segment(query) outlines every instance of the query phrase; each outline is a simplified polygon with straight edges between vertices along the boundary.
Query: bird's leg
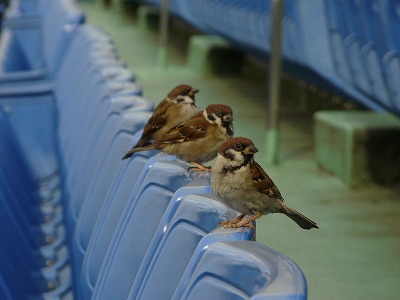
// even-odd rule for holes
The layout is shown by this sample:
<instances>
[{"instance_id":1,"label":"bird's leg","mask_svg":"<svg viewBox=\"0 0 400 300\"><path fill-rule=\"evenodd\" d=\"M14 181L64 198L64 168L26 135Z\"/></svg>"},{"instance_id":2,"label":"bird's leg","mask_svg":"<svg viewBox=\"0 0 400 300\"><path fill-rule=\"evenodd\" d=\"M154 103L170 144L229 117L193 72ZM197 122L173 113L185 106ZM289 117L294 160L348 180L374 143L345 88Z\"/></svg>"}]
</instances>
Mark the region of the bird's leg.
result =
<instances>
[{"instance_id":1,"label":"bird's leg","mask_svg":"<svg viewBox=\"0 0 400 300\"><path fill-rule=\"evenodd\" d=\"M248 226L247 225L247 224L251 224L251 222L261 217L262 215L262 213L260 212L256 212L254 215L246 219L241 221L236 224L235 223L236 227Z\"/></svg>"},{"instance_id":2,"label":"bird's leg","mask_svg":"<svg viewBox=\"0 0 400 300\"><path fill-rule=\"evenodd\" d=\"M254 215L246 219L242 220L239 222L234 224L230 224L223 227L230 228L247 227L254 228L253 224L251 222L261 217L262 215L262 213L260 212L256 212Z\"/></svg>"},{"instance_id":3,"label":"bird's leg","mask_svg":"<svg viewBox=\"0 0 400 300\"><path fill-rule=\"evenodd\" d=\"M225 228L225 225L235 224L241 221L246 214L243 213L241 214L237 217L234 219L220 222L219 225L220 226L224 226Z\"/></svg>"},{"instance_id":4,"label":"bird's leg","mask_svg":"<svg viewBox=\"0 0 400 300\"><path fill-rule=\"evenodd\" d=\"M210 167L202 166L204 165L194 162L190 162L191 165L193 165L193 167L189 167L189 170L192 171L205 171L209 172L210 171Z\"/></svg>"}]
</instances>

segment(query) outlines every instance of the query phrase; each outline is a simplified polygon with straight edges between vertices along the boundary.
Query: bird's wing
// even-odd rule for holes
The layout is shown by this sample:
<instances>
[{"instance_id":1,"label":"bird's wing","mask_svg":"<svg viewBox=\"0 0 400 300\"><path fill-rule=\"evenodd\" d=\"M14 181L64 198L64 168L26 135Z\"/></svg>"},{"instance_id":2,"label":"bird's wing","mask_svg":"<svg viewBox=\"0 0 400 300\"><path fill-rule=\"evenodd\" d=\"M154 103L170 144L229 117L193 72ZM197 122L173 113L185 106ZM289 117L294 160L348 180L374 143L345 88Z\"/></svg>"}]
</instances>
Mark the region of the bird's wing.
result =
<instances>
[{"instance_id":1,"label":"bird's wing","mask_svg":"<svg viewBox=\"0 0 400 300\"><path fill-rule=\"evenodd\" d=\"M164 144L177 143L182 143L187 141L191 141L201 139L205 137L207 133L207 129L210 124L203 118L192 117L192 118L178 125L173 127L166 132L160 142L160 143Z\"/></svg>"},{"instance_id":2,"label":"bird's wing","mask_svg":"<svg viewBox=\"0 0 400 300\"><path fill-rule=\"evenodd\" d=\"M279 190L276 186L272 180L264 170L258 163L254 161L251 167L252 174L252 178L254 187L262 193L267 195L268 197L275 198L279 198L283 199Z\"/></svg>"},{"instance_id":3,"label":"bird's wing","mask_svg":"<svg viewBox=\"0 0 400 300\"><path fill-rule=\"evenodd\" d=\"M167 121L166 112L173 104L166 100L162 100L156 108L155 111L144 127L143 133L141 138L140 141L144 142L149 140L155 132L161 128L166 125Z\"/></svg>"}]
</instances>

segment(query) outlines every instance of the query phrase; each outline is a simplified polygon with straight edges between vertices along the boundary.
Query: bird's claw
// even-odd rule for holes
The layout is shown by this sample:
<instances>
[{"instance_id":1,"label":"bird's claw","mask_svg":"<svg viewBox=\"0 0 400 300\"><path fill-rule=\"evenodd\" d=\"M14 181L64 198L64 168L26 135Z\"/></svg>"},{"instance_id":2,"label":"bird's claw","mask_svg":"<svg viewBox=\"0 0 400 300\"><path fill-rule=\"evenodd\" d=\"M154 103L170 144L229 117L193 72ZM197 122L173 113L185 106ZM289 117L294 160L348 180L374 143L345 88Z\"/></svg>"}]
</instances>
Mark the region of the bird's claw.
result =
<instances>
[{"instance_id":1,"label":"bird's claw","mask_svg":"<svg viewBox=\"0 0 400 300\"><path fill-rule=\"evenodd\" d=\"M248 227L252 229L254 229L254 226L252 222L250 221L248 222L247 223L246 220L238 222L227 221L223 221L219 223L219 226L221 226L225 228L233 228Z\"/></svg>"},{"instance_id":2,"label":"bird's claw","mask_svg":"<svg viewBox=\"0 0 400 300\"><path fill-rule=\"evenodd\" d=\"M191 162L189 163L193 166L191 167L189 167L188 170L190 172L203 171L210 172L210 167L202 166L204 165L195 162Z\"/></svg>"}]
</instances>

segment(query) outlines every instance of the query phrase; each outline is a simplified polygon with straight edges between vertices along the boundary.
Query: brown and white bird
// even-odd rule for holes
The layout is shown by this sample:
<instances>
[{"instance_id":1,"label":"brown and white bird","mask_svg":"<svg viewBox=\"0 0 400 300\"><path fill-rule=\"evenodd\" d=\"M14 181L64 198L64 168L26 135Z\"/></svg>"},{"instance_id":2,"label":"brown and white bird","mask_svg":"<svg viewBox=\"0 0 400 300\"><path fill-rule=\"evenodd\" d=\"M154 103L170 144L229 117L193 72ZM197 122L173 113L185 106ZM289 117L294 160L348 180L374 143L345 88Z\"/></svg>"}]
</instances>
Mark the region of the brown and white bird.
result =
<instances>
[{"instance_id":1,"label":"brown and white bird","mask_svg":"<svg viewBox=\"0 0 400 300\"><path fill-rule=\"evenodd\" d=\"M187 120L200 111L195 102L195 94L199 92L199 89L194 88L187 84L183 84L177 86L170 91L165 99L162 100L157 106L153 114L145 126L141 137L134 147L132 149L149 145L160 139L167 130L180 123ZM129 151L124 155L123 159L127 159L134 154Z\"/></svg>"},{"instance_id":2,"label":"brown and white bird","mask_svg":"<svg viewBox=\"0 0 400 300\"><path fill-rule=\"evenodd\" d=\"M181 159L191 163L197 166L214 158L217 154L218 149L221 144L233 136L233 114L232 110L229 106L221 104L211 104L202 111L198 113L186 121L170 129L157 141L153 144L142 147L137 147L130 150L127 155L131 156L135 152L154 149L157 149L165 153L175 155Z\"/></svg>"},{"instance_id":3,"label":"brown and white bird","mask_svg":"<svg viewBox=\"0 0 400 300\"><path fill-rule=\"evenodd\" d=\"M241 213L238 217L232 220L223 222L219 225L230 228L245 226L252 226L250 222L261 217L263 215L275 213L281 213L286 215L298 224L301 228L305 229L318 228L316 223L285 204L280 192L272 180L258 163L254 161L254 155L258 150L250 139L241 137L237 137L224 142L219 148L218 155L211 168L211 188L214 195L228 206ZM251 217L243 219L247 215Z\"/></svg>"}]
</instances>

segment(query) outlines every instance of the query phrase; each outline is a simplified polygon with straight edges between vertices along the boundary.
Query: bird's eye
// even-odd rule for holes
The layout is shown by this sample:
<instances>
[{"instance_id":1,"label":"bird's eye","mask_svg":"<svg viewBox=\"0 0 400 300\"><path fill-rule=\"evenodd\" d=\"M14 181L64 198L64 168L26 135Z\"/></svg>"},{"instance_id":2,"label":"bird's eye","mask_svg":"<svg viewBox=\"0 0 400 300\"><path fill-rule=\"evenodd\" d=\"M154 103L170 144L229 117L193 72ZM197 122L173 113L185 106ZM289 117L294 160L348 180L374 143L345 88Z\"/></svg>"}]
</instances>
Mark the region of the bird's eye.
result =
<instances>
[{"instance_id":1,"label":"bird's eye","mask_svg":"<svg viewBox=\"0 0 400 300\"><path fill-rule=\"evenodd\" d=\"M220 117L222 116L222 112L221 111L217 111L216 114L219 118Z\"/></svg>"},{"instance_id":2,"label":"bird's eye","mask_svg":"<svg viewBox=\"0 0 400 300\"><path fill-rule=\"evenodd\" d=\"M237 150L241 150L242 149L242 145L240 143L236 143L235 145L234 143L234 149Z\"/></svg>"},{"instance_id":3,"label":"bird's eye","mask_svg":"<svg viewBox=\"0 0 400 300\"><path fill-rule=\"evenodd\" d=\"M187 91L185 91L181 93L182 96L186 96L190 93Z\"/></svg>"}]
</instances>

